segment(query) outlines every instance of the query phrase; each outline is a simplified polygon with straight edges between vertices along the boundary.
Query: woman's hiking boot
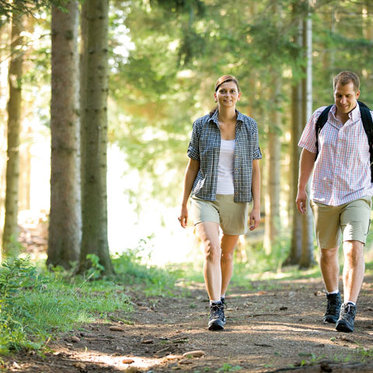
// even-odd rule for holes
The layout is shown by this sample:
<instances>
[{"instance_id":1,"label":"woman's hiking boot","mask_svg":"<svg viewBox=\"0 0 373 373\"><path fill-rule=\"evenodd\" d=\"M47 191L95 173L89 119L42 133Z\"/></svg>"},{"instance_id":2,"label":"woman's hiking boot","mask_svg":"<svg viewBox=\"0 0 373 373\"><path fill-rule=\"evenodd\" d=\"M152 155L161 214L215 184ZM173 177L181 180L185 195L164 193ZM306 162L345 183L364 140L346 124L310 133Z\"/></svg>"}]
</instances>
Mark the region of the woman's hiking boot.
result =
<instances>
[{"instance_id":1,"label":"woman's hiking boot","mask_svg":"<svg viewBox=\"0 0 373 373\"><path fill-rule=\"evenodd\" d=\"M211 330L222 330L224 329L225 321L224 310L224 306L222 302L217 302L219 303L213 303L210 307L210 313L208 325L208 329Z\"/></svg>"},{"instance_id":2,"label":"woman's hiking boot","mask_svg":"<svg viewBox=\"0 0 373 373\"><path fill-rule=\"evenodd\" d=\"M325 324L326 323L335 323L337 322L340 315L341 303L341 296L339 292L336 294L327 294L327 309L323 319Z\"/></svg>"},{"instance_id":3,"label":"woman's hiking boot","mask_svg":"<svg viewBox=\"0 0 373 373\"><path fill-rule=\"evenodd\" d=\"M356 306L353 304L349 302L350 303L345 303L342 305L339 318L336 324L336 330L342 332L353 332L354 328L354 321L356 314Z\"/></svg>"}]
</instances>

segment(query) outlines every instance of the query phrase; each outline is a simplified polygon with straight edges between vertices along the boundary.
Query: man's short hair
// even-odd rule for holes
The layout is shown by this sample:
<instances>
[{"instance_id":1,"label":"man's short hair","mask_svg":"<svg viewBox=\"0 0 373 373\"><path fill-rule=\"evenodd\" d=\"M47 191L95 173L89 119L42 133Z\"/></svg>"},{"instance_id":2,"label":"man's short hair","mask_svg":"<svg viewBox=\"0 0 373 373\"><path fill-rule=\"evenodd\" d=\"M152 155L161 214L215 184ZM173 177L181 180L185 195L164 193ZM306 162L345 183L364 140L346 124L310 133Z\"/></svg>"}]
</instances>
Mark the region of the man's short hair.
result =
<instances>
[{"instance_id":1,"label":"man's short hair","mask_svg":"<svg viewBox=\"0 0 373 373\"><path fill-rule=\"evenodd\" d=\"M333 83L333 87L335 91L337 85L340 84L343 86L352 82L354 87L354 91L356 92L359 90L360 86L360 80L358 76L358 75L353 72L347 71L343 71L334 77Z\"/></svg>"}]
</instances>

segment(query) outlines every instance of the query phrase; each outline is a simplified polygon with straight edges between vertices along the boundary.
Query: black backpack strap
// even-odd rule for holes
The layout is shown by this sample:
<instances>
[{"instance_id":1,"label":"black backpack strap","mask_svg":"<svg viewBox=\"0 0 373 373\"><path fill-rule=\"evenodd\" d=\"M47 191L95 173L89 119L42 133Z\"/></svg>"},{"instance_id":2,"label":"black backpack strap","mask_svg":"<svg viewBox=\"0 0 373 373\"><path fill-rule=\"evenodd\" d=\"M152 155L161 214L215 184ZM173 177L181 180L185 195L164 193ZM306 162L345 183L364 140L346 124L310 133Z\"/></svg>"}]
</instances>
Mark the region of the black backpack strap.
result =
<instances>
[{"instance_id":1,"label":"black backpack strap","mask_svg":"<svg viewBox=\"0 0 373 373\"><path fill-rule=\"evenodd\" d=\"M358 101L359 106L361 115L361 117L363 124L368 140L370 156L371 177L371 181L373 184L373 123L372 116L370 110L367 105L366 105L362 102Z\"/></svg>"},{"instance_id":2,"label":"black backpack strap","mask_svg":"<svg viewBox=\"0 0 373 373\"><path fill-rule=\"evenodd\" d=\"M327 121L329 112L331 108L334 105L329 105L322 111L316 122L315 128L316 140L315 144L316 148L316 159L318 155L318 140L319 134L321 130Z\"/></svg>"}]
</instances>

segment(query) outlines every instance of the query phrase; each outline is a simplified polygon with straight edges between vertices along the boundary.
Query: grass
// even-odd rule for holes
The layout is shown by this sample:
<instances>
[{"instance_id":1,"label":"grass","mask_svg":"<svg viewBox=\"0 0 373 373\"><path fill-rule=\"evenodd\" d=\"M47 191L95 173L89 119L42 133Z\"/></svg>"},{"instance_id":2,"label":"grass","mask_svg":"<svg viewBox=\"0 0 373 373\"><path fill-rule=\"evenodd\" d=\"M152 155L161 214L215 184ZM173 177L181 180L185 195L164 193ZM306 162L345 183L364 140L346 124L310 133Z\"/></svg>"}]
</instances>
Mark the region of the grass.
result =
<instances>
[{"instance_id":1,"label":"grass","mask_svg":"<svg viewBox=\"0 0 373 373\"><path fill-rule=\"evenodd\" d=\"M74 276L72 271L65 271L61 267L49 272L43 265L32 264L29 259L16 258L3 262L0 268L0 354L4 355L10 352L30 349L42 351L46 346L49 340L63 333L78 328L85 323L95 322L99 319L109 321L112 313L116 312L116 319L122 319L122 315L126 315L132 311L131 299L125 294L130 290L134 290L145 296L173 296L177 277L175 272L143 264L139 252L135 250L113 258L116 275L112 278L102 278L98 275L102 269L97 260L91 257L92 263L96 263L85 276Z\"/></svg>"}]
</instances>

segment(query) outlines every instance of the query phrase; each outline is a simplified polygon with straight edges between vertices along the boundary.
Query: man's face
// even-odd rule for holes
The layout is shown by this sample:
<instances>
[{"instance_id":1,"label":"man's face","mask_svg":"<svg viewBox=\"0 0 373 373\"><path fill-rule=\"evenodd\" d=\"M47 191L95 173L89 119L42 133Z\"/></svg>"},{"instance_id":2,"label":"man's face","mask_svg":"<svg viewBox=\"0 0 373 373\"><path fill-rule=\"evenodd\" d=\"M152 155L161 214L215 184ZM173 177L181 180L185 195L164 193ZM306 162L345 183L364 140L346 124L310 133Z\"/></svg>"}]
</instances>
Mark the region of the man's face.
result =
<instances>
[{"instance_id":1,"label":"man's face","mask_svg":"<svg viewBox=\"0 0 373 373\"><path fill-rule=\"evenodd\" d=\"M341 114L346 114L353 110L356 107L358 98L360 94L360 91L354 91L354 86L352 82L343 85L338 83L335 89L334 93L334 97L335 103L337 107L337 111Z\"/></svg>"}]
</instances>

